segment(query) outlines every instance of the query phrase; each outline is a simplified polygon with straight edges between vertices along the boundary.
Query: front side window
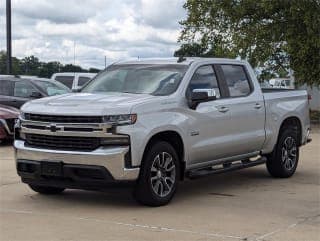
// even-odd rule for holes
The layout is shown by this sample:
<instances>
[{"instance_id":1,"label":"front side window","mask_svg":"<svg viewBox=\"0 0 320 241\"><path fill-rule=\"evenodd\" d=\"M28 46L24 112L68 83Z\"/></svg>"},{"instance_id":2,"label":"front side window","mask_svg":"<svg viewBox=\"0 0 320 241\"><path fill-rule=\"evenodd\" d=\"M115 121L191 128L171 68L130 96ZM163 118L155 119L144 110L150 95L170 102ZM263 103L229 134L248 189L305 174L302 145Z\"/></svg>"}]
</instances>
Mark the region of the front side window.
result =
<instances>
[{"instance_id":1,"label":"front side window","mask_svg":"<svg viewBox=\"0 0 320 241\"><path fill-rule=\"evenodd\" d=\"M73 85L74 76L57 76L56 75L55 80L63 84L69 88L71 89Z\"/></svg>"},{"instance_id":2,"label":"front side window","mask_svg":"<svg viewBox=\"0 0 320 241\"><path fill-rule=\"evenodd\" d=\"M212 66L211 65L207 65L205 66L199 67L194 74L190 82L189 87L189 91L191 92L195 89L215 90L216 98L220 98L220 91L216 76L216 75Z\"/></svg>"},{"instance_id":3,"label":"front side window","mask_svg":"<svg viewBox=\"0 0 320 241\"><path fill-rule=\"evenodd\" d=\"M15 81L14 91L14 95L15 97L30 98L33 92L39 92L29 83L25 81L17 81L16 83Z\"/></svg>"},{"instance_id":4,"label":"front side window","mask_svg":"<svg viewBox=\"0 0 320 241\"><path fill-rule=\"evenodd\" d=\"M239 65L221 65L222 70L228 87L229 91L231 97L239 97L248 95L251 91L248 78L247 77L246 73L243 66Z\"/></svg>"},{"instance_id":5,"label":"front side window","mask_svg":"<svg viewBox=\"0 0 320 241\"><path fill-rule=\"evenodd\" d=\"M129 65L115 65L108 67L105 71L101 73L84 88L82 92L96 93L97 92L102 93L115 92L126 93L160 95L169 95L175 92L179 85L188 67L185 65L181 65L143 64L133 64Z\"/></svg>"}]
</instances>

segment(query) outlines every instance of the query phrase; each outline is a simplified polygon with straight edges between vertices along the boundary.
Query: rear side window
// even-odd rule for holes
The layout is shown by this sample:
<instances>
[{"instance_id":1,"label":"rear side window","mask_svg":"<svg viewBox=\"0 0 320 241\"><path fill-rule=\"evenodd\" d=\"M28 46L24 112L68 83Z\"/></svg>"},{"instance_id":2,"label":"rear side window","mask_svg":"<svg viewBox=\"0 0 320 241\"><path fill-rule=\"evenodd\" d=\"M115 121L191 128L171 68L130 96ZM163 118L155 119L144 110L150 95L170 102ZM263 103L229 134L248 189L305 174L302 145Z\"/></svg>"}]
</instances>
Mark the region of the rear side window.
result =
<instances>
[{"instance_id":1,"label":"rear side window","mask_svg":"<svg viewBox=\"0 0 320 241\"><path fill-rule=\"evenodd\" d=\"M32 94L34 92L39 92L30 84L24 81L17 81L16 83L15 81L14 92L14 96L16 97L29 98Z\"/></svg>"},{"instance_id":2,"label":"rear side window","mask_svg":"<svg viewBox=\"0 0 320 241\"><path fill-rule=\"evenodd\" d=\"M79 77L78 80L78 86L80 86L80 87L86 84L90 79L89 77Z\"/></svg>"},{"instance_id":3,"label":"rear side window","mask_svg":"<svg viewBox=\"0 0 320 241\"><path fill-rule=\"evenodd\" d=\"M221 66L226 82L231 97L239 97L248 95L251 91L249 81L246 74L244 67L239 65L221 65Z\"/></svg>"},{"instance_id":4,"label":"rear side window","mask_svg":"<svg viewBox=\"0 0 320 241\"><path fill-rule=\"evenodd\" d=\"M198 68L192 77L192 78L189 85L189 91L191 92L195 89L213 89L215 92L217 98L220 98L220 92L217 80L216 75L212 66L211 65L207 65Z\"/></svg>"},{"instance_id":5,"label":"rear side window","mask_svg":"<svg viewBox=\"0 0 320 241\"><path fill-rule=\"evenodd\" d=\"M74 76L57 76L56 75L55 80L60 82L66 86L71 89L73 84Z\"/></svg>"},{"instance_id":6,"label":"rear side window","mask_svg":"<svg viewBox=\"0 0 320 241\"><path fill-rule=\"evenodd\" d=\"M0 95L11 96L12 96L13 92L13 82L8 80L2 80L4 79L0 80Z\"/></svg>"}]
</instances>

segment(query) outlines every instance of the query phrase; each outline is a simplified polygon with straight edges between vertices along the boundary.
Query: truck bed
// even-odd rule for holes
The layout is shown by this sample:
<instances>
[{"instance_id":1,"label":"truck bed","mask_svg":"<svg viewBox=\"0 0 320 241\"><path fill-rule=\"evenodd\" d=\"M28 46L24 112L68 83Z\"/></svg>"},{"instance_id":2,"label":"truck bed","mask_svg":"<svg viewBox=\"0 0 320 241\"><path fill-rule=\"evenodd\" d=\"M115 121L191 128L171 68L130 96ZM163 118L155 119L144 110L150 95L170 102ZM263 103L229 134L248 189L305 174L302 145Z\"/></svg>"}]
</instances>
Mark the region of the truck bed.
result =
<instances>
[{"instance_id":1,"label":"truck bed","mask_svg":"<svg viewBox=\"0 0 320 241\"><path fill-rule=\"evenodd\" d=\"M286 92L297 91L296 89L292 89L278 88L261 88L262 92L265 93L280 92Z\"/></svg>"},{"instance_id":2,"label":"truck bed","mask_svg":"<svg viewBox=\"0 0 320 241\"><path fill-rule=\"evenodd\" d=\"M301 122L302 132L302 136L305 136L305 133L308 128L309 119L308 110L309 112L308 103L307 90L302 90L274 88L268 88L266 89L262 89L262 91L265 103L265 109L266 117L265 121L266 141L264 147L265 151L268 152L273 149L274 145L277 140L277 136L273 133L277 133L283 120L291 116L296 116Z\"/></svg>"}]
</instances>

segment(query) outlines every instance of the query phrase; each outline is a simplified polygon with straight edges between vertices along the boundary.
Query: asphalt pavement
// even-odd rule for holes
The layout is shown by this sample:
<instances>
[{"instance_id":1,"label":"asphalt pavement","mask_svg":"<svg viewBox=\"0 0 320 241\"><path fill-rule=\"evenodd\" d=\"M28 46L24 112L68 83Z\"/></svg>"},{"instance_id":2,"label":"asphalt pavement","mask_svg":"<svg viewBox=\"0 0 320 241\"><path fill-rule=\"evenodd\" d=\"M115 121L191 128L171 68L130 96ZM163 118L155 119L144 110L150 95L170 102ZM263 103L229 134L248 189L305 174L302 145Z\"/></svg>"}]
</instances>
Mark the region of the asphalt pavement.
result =
<instances>
[{"instance_id":1,"label":"asphalt pavement","mask_svg":"<svg viewBox=\"0 0 320 241\"><path fill-rule=\"evenodd\" d=\"M218 241L229 240L261 240L316 241L320 240L320 129L315 128L312 134L313 141L302 148L299 165L296 174L290 179L275 179L270 177L264 165L229 173L216 175L197 180L180 183L178 191L172 202L167 206L155 208L141 206L135 202L131 195L132 189L111 189L104 193L76 190L66 190L63 194L54 196L45 196L35 193L22 183L16 173L15 169L13 148L9 145L0 146L0 240L131 240L214 240Z\"/></svg>"}]
</instances>

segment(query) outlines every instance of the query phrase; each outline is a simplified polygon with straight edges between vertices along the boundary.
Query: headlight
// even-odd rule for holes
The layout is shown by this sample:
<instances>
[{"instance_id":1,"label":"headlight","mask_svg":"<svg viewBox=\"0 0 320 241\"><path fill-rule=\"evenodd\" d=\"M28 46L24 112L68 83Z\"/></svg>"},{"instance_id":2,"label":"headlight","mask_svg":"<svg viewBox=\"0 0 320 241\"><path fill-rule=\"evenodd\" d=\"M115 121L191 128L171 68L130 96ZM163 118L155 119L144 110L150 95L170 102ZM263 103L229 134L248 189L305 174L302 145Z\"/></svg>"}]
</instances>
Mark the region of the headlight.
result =
<instances>
[{"instance_id":1,"label":"headlight","mask_svg":"<svg viewBox=\"0 0 320 241\"><path fill-rule=\"evenodd\" d=\"M137 119L137 115L135 114L123 114L121 115L112 115L104 116L103 119L104 122L113 125L130 125L135 123Z\"/></svg>"},{"instance_id":2,"label":"headlight","mask_svg":"<svg viewBox=\"0 0 320 241\"><path fill-rule=\"evenodd\" d=\"M25 120L25 113L20 111L19 119Z\"/></svg>"}]
</instances>

